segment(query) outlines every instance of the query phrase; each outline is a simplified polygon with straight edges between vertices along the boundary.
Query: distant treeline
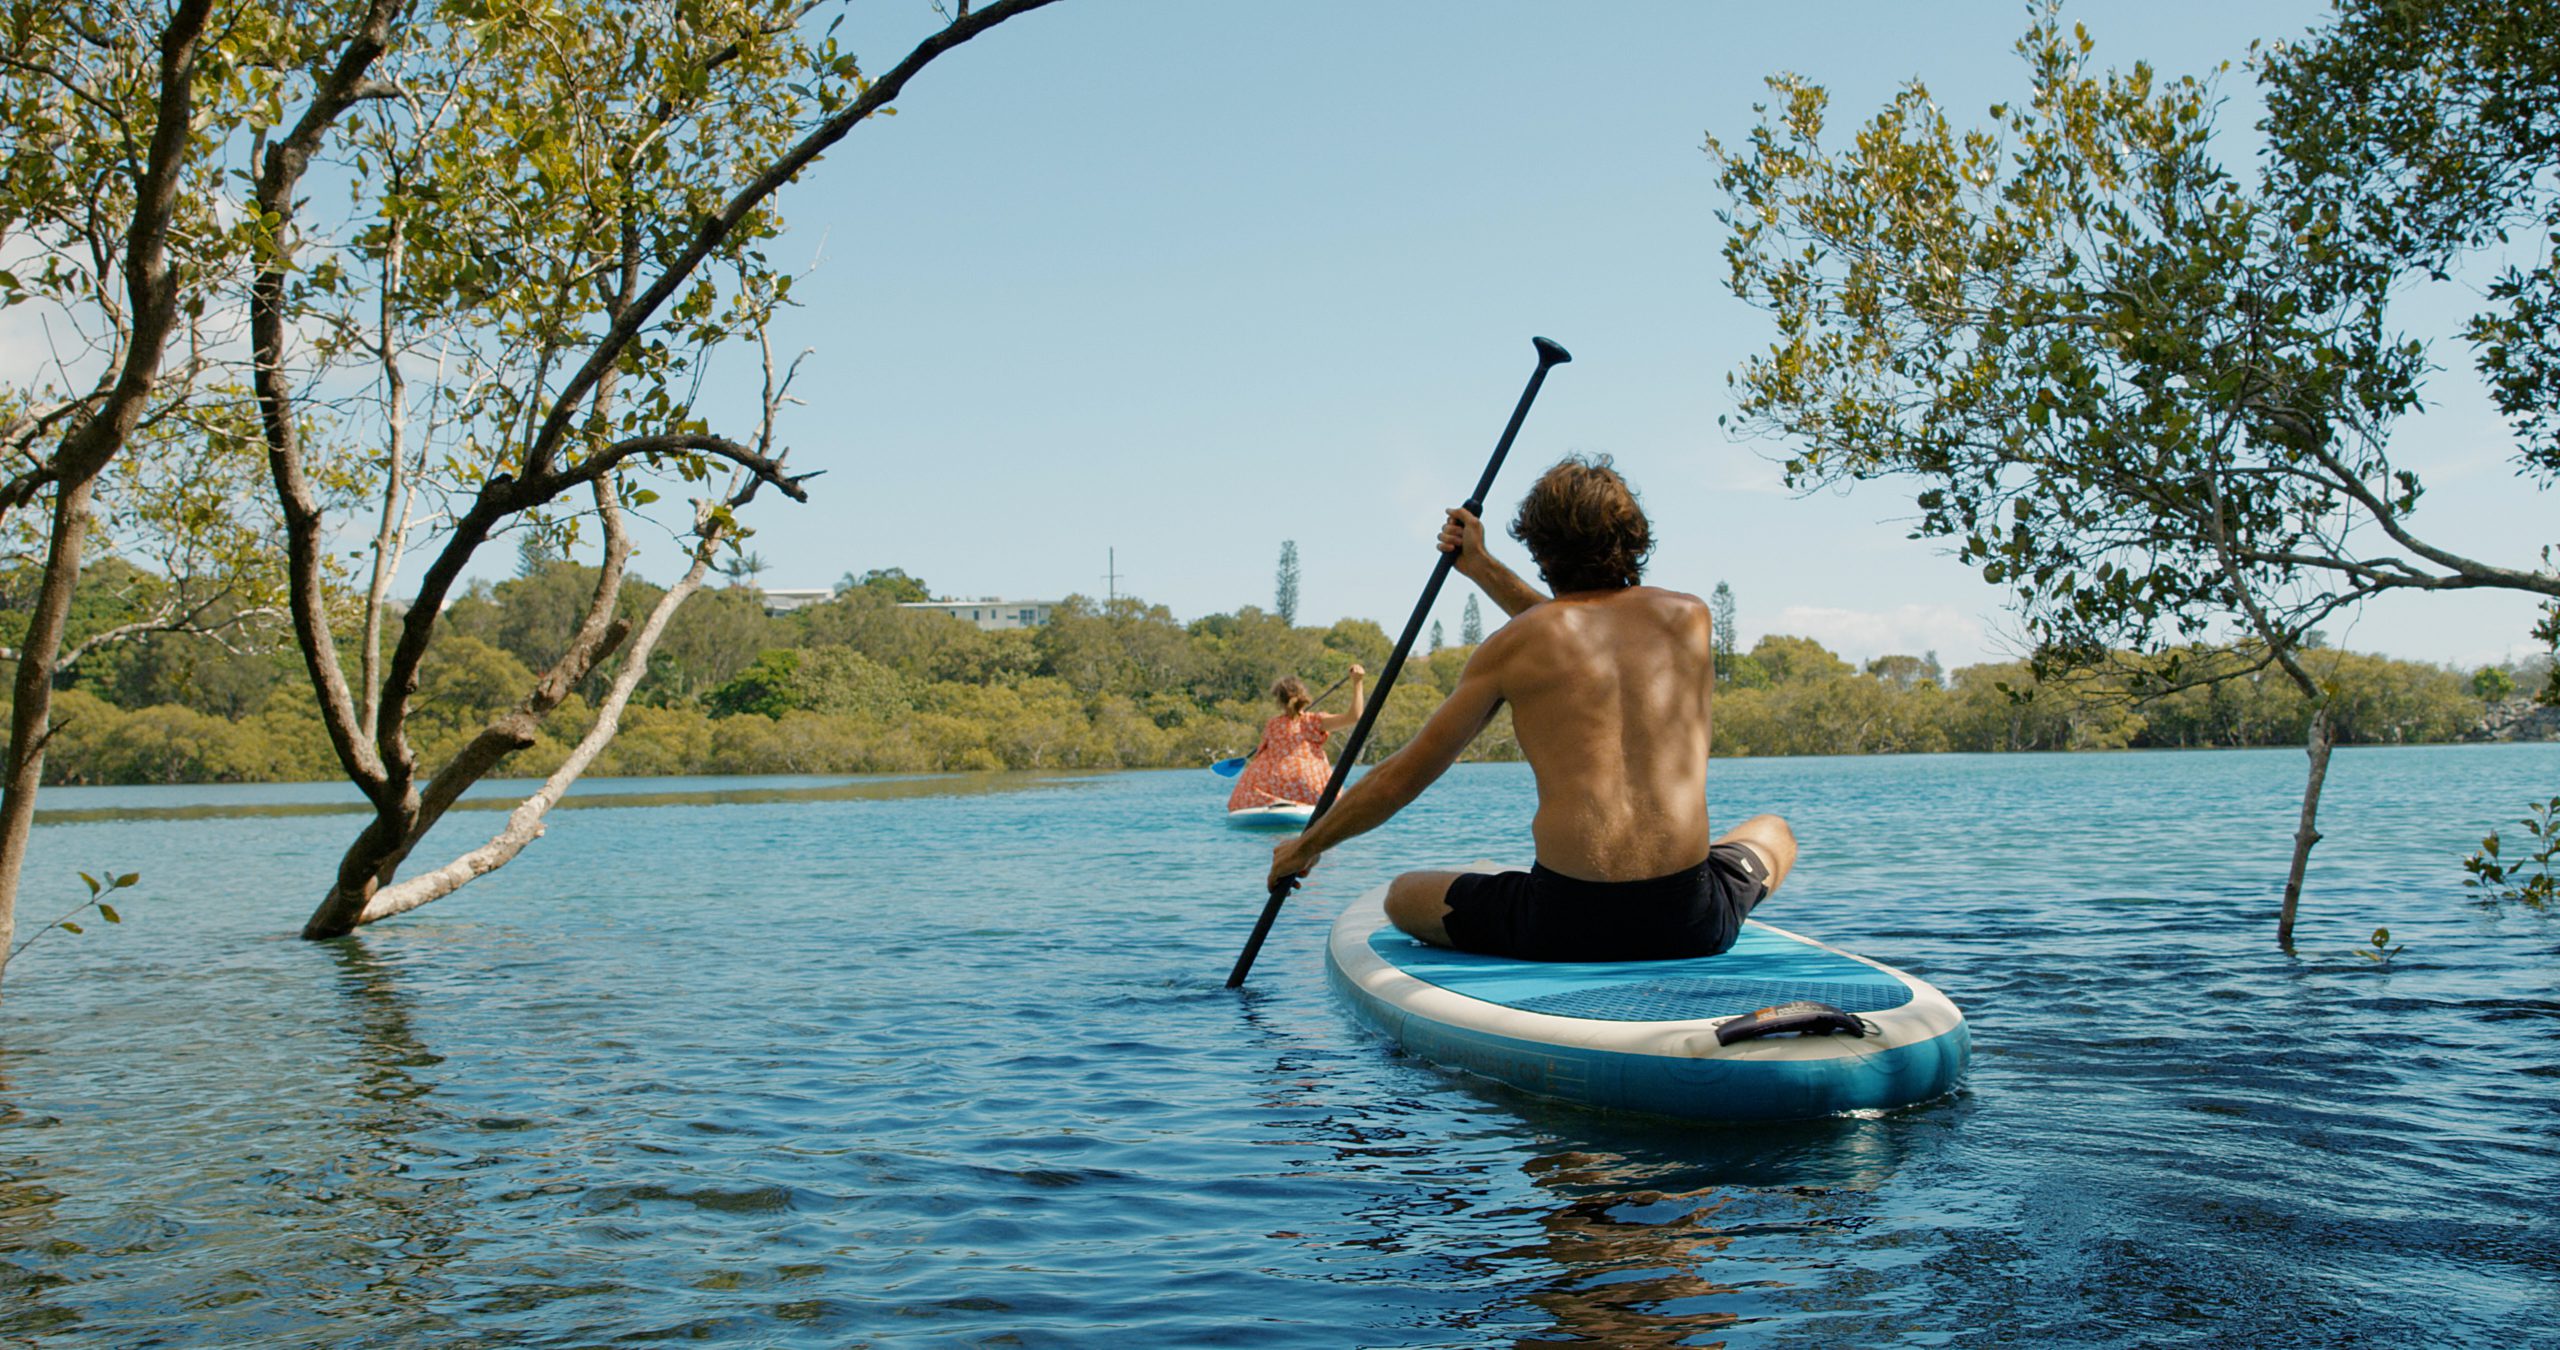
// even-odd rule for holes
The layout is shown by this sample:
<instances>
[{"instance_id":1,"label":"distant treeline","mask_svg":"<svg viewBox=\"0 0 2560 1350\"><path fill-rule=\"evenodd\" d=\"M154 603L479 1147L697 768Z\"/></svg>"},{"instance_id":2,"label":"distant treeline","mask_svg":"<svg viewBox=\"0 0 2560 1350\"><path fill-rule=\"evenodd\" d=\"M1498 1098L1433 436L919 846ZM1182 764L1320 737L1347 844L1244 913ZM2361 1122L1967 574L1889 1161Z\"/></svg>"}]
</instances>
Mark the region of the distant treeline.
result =
<instances>
[{"instance_id":1,"label":"distant treeline","mask_svg":"<svg viewBox=\"0 0 2560 1350\"><path fill-rule=\"evenodd\" d=\"M893 570L787 616L768 616L754 587L706 591L679 610L621 731L594 771L610 775L833 773L1198 766L1254 747L1275 676L1294 672L1321 689L1358 661L1379 672L1391 639L1368 620L1298 628L1254 607L1179 624L1163 606L1071 597L1042 628L989 632L942 614L898 608L919 587ZM1855 668L1812 640L1778 635L1725 660L1716 716L1717 754L1768 755L2299 744L2308 711L2280 679L2245 677L2161 697L2133 701L2119 678L2039 685L2022 663L1979 665L1945 673L1931 657L1889 656ZM91 784L327 779L338 775L294 647L249 628L217 637L162 633L97 647L65 675L46 765L48 782ZM411 735L435 760L524 693L534 664L563 649L593 582L589 568L554 560L455 602L425 668ZM2388 658L2325 650L2314 654L2339 691L2334 714L2346 743L2451 740L2476 723L2499 680ZM1471 649L1456 646L1417 656L1404 674L1364 757L1373 760L1404 744L1455 682ZM546 774L593 721L589 703L615 671L609 663L583 698L573 695L507 772ZM77 625L113 626L116 573L97 568ZM1517 758L1506 713L1476 742L1471 758ZM634 583L621 598L635 616L656 600L656 588Z\"/></svg>"},{"instance_id":2,"label":"distant treeline","mask_svg":"<svg viewBox=\"0 0 2560 1350\"><path fill-rule=\"evenodd\" d=\"M2222 649L2189 650L2176 661L2121 657L2107 669L2041 683L2025 662L1981 664L1942 673L1933 657L1885 656L1857 669L1811 640L1774 635L1725 665L1715 713L1715 751L1732 755L2013 751L2302 745L2311 709L2293 686L2272 667L2197 684L2205 672L2245 670L2249 654ZM2467 676L2442 667L2347 651L2317 649L2302 653L2307 666L2337 690L2330 711L2341 745L2452 741L2481 722L2487 701L2515 688L2515 673L2496 667Z\"/></svg>"}]
</instances>

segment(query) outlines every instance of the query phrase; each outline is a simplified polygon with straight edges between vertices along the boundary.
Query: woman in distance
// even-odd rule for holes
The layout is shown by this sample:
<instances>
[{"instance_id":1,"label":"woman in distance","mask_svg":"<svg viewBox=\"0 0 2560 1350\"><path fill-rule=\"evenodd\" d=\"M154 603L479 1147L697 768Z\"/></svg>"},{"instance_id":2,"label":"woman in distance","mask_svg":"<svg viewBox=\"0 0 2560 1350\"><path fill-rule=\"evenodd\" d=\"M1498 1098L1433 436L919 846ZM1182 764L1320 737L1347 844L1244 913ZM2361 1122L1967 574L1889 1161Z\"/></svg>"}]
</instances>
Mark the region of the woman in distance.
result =
<instances>
[{"instance_id":1,"label":"woman in distance","mask_svg":"<svg viewBox=\"0 0 2560 1350\"><path fill-rule=\"evenodd\" d=\"M1288 804L1312 806L1321 795L1333 767L1323 748L1332 732L1355 726L1365 707L1365 668L1355 663L1350 670L1350 709L1343 714L1311 712L1311 699L1305 683L1293 674L1277 680L1270 691L1281 711L1266 722L1261 741L1241 772L1228 802L1229 812Z\"/></svg>"}]
</instances>

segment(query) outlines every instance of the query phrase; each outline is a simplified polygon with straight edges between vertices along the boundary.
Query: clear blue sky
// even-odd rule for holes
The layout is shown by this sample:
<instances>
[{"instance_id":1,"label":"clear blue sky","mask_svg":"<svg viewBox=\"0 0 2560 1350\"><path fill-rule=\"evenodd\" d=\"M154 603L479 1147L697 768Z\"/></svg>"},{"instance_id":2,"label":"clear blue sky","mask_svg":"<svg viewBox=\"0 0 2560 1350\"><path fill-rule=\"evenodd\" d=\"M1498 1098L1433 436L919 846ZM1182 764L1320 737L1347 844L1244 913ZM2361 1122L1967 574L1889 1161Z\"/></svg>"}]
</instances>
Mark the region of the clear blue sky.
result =
<instances>
[{"instance_id":1,"label":"clear blue sky","mask_svg":"<svg viewBox=\"0 0 2560 1350\"><path fill-rule=\"evenodd\" d=\"M1116 549L1123 588L1189 617L1270 601L1280 541L1297 540L1304 568L1300 622L1367 616L1394 630L1430 569L1437 512L1470 488L1531 366L1530 335L1553 336L1577 356L1551 377L1495 496L1506 507L1542 465L1565 451L1609 452L1645 495L1661 541L1652 580L1700 592L1731 582L1745 644L1773 630L1814 636L1853 657L1935 648L1952 667L1997 650L2002 594L1907 532L1908 494L1888 484L1800 499L1777 488L1776 445L1732 442L1716 426L1728 371L1768 337L1767 321L1724 291L1706 132L1738 138L1768 73L1789 68L1829 85L1843 129L1917 75L1960 120L2020 90L2020 4L1174 3L1170 0L1063 0L946 57L911 86L896 116L862 126L787 196L782 258L819 258L784 340L814 349L784 430L798 466L826 469L808 506L761 500L751 515L771 587L827 585L846 572L899 565L948 595L1036 598L1103 591L1107 550ZM2449 344L2441 408L2397 443L2433 489L2422 520L2497 560L2526 565L2549 535L2549 507L2506 472L2507 439ZM2312 3L2156 1L2073 4L2108 62L2200 73L2227 59L2231 155L2247 155L2256 96L2240 62L2251 39L2297 35L2323 12ZM2342 645L2464 665L2523 648L2531 603L2489 596L2379 605L2331 634ZM932 17L921 3L860 8L845 31L872 69L890 64ZM1438 608L1454 641L1464 582Z\"/></svg>"}]
</instances>

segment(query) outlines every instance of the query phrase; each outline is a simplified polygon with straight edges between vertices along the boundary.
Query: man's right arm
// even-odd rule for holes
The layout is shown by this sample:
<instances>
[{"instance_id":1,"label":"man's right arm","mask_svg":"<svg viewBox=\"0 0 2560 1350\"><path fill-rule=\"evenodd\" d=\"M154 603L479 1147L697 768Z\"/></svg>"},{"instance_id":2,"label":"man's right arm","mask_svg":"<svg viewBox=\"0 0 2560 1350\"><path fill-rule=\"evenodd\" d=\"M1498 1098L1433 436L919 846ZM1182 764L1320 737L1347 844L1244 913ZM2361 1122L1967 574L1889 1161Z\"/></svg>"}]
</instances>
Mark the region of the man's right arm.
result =
<instances>
[{"instance_id":1,"label":"man's right arm","mask_svg":"<svg viewBox=\"0 0 2560 1350\"><path fill-rule=\"evenodd\" d=\"M1438 543L1443 553L1455 553L1454 569L1470 579L1510 617L1550 598L1492 556L1485 546L1481 520L1462 508L1450 508Z\"/></svg>"},{"instance_id":2,"label":"man's right arm","mask_svg":"<svg viewBox=\"0 0 2560 1350\"><path fill-rule=\"evenodd\" d=\"M1411 741L1346 789L1324 816L1314 822L1297 840L1311 857L1368 831L1392 817L1455 764L1467 746L1490 721L1503 703L1498 676L1502 647L1490 641L1472 657L1454 689Z\"/></svg>"}]
</instances>

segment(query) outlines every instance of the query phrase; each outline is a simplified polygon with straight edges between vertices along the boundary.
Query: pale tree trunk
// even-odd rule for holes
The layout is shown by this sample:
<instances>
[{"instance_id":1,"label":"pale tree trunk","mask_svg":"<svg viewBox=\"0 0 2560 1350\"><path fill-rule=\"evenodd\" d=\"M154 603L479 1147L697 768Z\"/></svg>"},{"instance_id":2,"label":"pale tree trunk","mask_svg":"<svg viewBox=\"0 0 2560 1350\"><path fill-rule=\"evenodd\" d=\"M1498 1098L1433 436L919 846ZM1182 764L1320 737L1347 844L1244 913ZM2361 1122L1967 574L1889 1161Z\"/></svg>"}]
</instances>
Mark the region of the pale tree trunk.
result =
<instances>
[{"instance_id":1,"label":"pale tree trunk","mask_svg":"<svg viewBox=\"0 0 2560 1350\"><path fill-rule=\"evenodd\" d=\"M362 621L359 686L363 698L360 720L361 735L370 740L376 728L383 610L406 546L410 523L412 489L406 464L408 408L393 298L399 280L405 242L403 224L396 219L388 224L378 338L386 404L386 469L382 507Z\"/></svg>"},{"instance_id":2,"label":"pale tree trunk","mask_svg":"<svg viewBox=\"0 0 2560 1350\"><path fill-rule=\"evenodd\" d=\"M2314 706L2307 738L2309 768L2287 881L2284 889L2278 925L2278 945L2291 952L2296 913L2311 849L2322 837L2316 827L2316 817L2334 738L2325 700Z\"/></svg>"},{"instance_id":3,"label":"pale tree trunk","mask_svg":"<svg viewBox=\"0 0 2560 1350\"><path fill-rule=\"evenodd\" d=\"M620 644L628 629L614 614L630 548L609 477L592 483L606 526L606 548L595 592L567 651L546 670L523 700L485 727L421 789L416 784L414 755L394 720L387 718L378 734L382 762L391 772L367 787L375 800L376 816L342 858L335 883L305 925L303 936L314 940L342 936L364 922L366 911L409 854L463 791L496 768L509 755L534 743L542 721ZM395 713L404 711L412 686L386 690L385 709Z\"/></svg>"},{"instance_id":4,"label":"pale tree trunk","mask_svg":"<svg viewBox=\"0 0 2560 1350\"><path fill-rule=\"evenodd\" d=\"M745 506L765 482L775 482L796 497L804 495L779 462L765 457L790 379L774 380L768 351L765 408L760 441L725 500L707 499L698 506L692 561L687 575L654 606L589 731L542 789L512 812L507 826L486 845L420 877L394 882L398 869L465 790L498 767L505 757L533 743L543 720L623 642L629 627L615 615L630 549L620 501L609 475L591 481L605 540L603 565L586 614L568 649L540 678L524 700L483 730L420 791L412 787L407 745L384 734L385 758L400 768L401 795L378 803L375 816L341 860L338 877L302 930L305 939L327 940L438 899L509 861L542 832L544 816L618 733L620 718L669 619L698 588L734 511ZM406 691L387 691L405 701Z\"/></svg>"},{"instance_id":5,"label":"pale tree trunk","mask_svg":"<svg viewBox=\"0 0 2560 1350\"><path fill-rule=\"evenodd\" d=\"M602 564L586 613L566 649L517 706L493 720L420 789L416 786L417 760L404 728L424 651L424 627L436 617L413 609L404 619L400 658L377 686L378 637L373 630L384 586L381 570L392 536L389 496L377 549L377 577L369 608L362 721L344 732L346 738L371 742L382 776L367 782L365 764L348 763L375 804L375 818L343 855L336 880L303 927L305 939L322 940L345 935L382 914L403 912L435 895L381 910L381 898L408 857L460 795L515 752L533 744L543 721L624 639L628 626L615 616L630 549L613 476L603 473L589 483L606 537ZM445 569L463 556L454 551L485 535L511 512L491 513L488 485L436 565ZM631 304L638 266L638 231L625 229L621 292L615 303L616 318ZM444 894L504 863L532 835L476 870L441 869ZM590 411L596 425L608 423L615 379L610 371L594 383ZM316 539L318 517L305 484L294 484L287 497L306 508L308 528ZM281 458L299 467L299 449L288 434L274 438ZM326 623L316 611L320 589L315 571L306 592L314 600L314 627ZM382 321L387 343L394 322L386 302ZM322 653L337 680L334 645ZM323 714L337 721L344 713L330 702ZM287 396L280 388L272 396L280 405Z\"/></svg>"},{"instance_id":6,"label":"pale tree trunk","mask_svg":"<svg viewBox=\"0 0 2560 1350\"><path fill-rule=\"evenodd\" d=\"M2310 763L2287 879L2280 905L2277 937L2280 948L2291 955L2294 925L2310 852L2321 837L2316 827L2317 809L2335 736L2329 718L2329 694L2301 662L2296 646L2300 632L2276 624L2259 600L2232 547L2225 523L2226 504L2218 475L2206 477L2213 512L2209 519L2210 535L2239 606L2268 648L2270 657L2305 697L2312 710L2306 742Z\"/></svg>"},{"instance_id":7,"label":"pale tree trunk","mask_svg":"<svg viewBox=\"0 0 2560 1350\"><path fill-rule=\"evenodd\" d=\"M2309 766L2287 878L2281 901L2277 932L2278 945L2288 954L2292 954L2294 925L2310 853L2322 837L2316 826L2317 813L2334 739L2328 696L2314 676L2303 666L2287 634L2276 633L2271 626L2261 624L2261 632L2271 644L2274 659L2302 693L2312 709L2306 740Z\"/></svg>"},{"instance_id":8,"label":"pale tree trunk","mask_svg":"<svg viewBox=\"0 0 2560 1350\"><path fill-rule=\"evenodd\" d=\"M512 810L504 827L483 845L438 868L382 887L365 903L355 921L358 926L402 914L450 894L471 881L508 863L545 831L544 817L618 734L619 721L637 684L646 676L649 659L672 614L699 588L718 540L718 525L705 526L705 536L694 552L692 565L681 581L661 597L627 650L625 662L599 709L596 722L562 764L537 791Z\"/></svg>"},{"instance_id":9,"label":"pale tree trunk","mask_svg":"<svg viewBox=\"0 0 2560 1350\"><path fill-rule=\"evenodd\" d=\"M81 563L94 484L137 427L158 381L166 347L177 318L176 281L168 262L168 234L190 141L194 104L192 83L211 0L181 0L159 37L158 104L153 131L138 179L123 264L131 324L111 389L98 411L68 433L54 457L55 497L46 565L38 597L18 658L5 777L0 783L0 954L14 942L16 910L50 726L50 693Z\"/></svg>"}]
</instances>

